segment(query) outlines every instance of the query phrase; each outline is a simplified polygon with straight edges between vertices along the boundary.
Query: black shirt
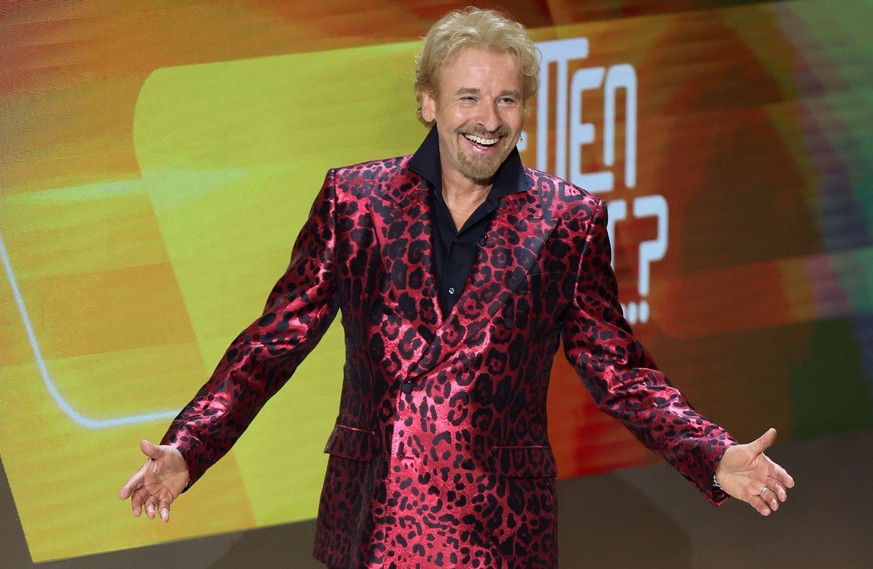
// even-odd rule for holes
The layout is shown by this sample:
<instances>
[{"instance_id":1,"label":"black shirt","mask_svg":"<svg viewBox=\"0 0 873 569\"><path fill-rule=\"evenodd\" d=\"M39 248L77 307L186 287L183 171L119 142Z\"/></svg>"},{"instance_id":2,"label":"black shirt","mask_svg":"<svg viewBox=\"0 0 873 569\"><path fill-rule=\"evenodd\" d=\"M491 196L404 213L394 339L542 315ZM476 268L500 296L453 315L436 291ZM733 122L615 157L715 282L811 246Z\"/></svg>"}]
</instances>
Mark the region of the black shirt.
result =
<instances>
[{"instance_id":1,"label":"black shirt","mask_svg":"<svg viewBox=\"0 0 873 569\"><path fill-rule=\"evenodd\" d=\"M409 168L424 177L430 188L431 211L433 227L434 266L440 306L444 316L448 315L462 292L479 248L487 243L487 230L499 206L500 198L524 189L522 164L517 149L513 149L496 174L492 188L485 200L472 214L461 229L457 230L454 221L442 195L442 183L438 133L435 125L409 162Z\"/></svg>"}]
</instances>

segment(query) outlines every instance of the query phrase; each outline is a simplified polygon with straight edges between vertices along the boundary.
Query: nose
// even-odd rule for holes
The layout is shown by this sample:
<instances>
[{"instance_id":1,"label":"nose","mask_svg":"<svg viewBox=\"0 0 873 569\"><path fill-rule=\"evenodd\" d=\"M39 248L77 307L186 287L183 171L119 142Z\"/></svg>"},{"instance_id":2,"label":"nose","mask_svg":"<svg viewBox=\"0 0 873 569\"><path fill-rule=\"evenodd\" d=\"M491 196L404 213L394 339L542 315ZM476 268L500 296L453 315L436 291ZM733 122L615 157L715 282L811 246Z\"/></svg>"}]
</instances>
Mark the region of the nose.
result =
<instances>
[{"instance_id":1,"label":"nose","mask_svg":"<svg viewBox=\"0 0 873 569\"><path fill-rule=\"evenodd\" d=\"M479 111L479 122L486 131L493 132L498 130L502 124L502 118L500 114L497 102L493 101L494 102L484 102L480 106Z\"/></svg>"}]
</instances>

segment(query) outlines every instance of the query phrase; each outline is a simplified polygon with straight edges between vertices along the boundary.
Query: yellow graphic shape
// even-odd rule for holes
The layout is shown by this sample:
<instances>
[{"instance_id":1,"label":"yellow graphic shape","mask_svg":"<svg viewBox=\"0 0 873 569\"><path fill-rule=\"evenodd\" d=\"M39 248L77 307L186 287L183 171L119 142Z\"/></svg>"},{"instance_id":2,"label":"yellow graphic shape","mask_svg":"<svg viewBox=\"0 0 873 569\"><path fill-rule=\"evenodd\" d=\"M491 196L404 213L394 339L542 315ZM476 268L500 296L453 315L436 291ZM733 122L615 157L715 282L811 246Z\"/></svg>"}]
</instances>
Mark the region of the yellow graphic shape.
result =
<instances>
[{"instance_id":1,"label":"yellow graphic shape","mask_svg":"<svg viewBox=\"0 0 873 569\"><path fill-rule=\"evenodd\" d=\"M134 519L114 494L142 460L137 445L140 438L159 439L169 421L165 412L178 410L199 388L236 334L259 315L269 291L286 266L292 244L329 167L412 152L426 133L417 122L410 78L417 42L158 69L143 84L134 114L133 141L142 179L0 196L4 245L21 301L19 309L4 282L0 316L5 346L0 348L0 369L4 385L0 438L2 456L33 560L43 561L314 517L326 459L321 451L336 416L344 351L337 323L288 385L268 404L231 453L178 501L169 525ZM94 421L84 425L75 415Z\"/></svg>"},{"instance_id":2,"label":"yellow graphic shape","mask_svg":"<svg viewBox=\"0 0 873 569\"><path fill-rule=\"evenodd\" d=\"M423 137L424 129L415 120L414 100L409 73L417 44L411 43L157 70L143 86L135 114L134 142L143 177L204 362L212 367L239 330L259 315L271 286L285 268L292 244L329 167L412 151ZM337 413L344 349L338 323L274 402L268 405L234 451L256 523L263 525L313 517L324 472L323 447Z\"/></svg>"}]
</instances>

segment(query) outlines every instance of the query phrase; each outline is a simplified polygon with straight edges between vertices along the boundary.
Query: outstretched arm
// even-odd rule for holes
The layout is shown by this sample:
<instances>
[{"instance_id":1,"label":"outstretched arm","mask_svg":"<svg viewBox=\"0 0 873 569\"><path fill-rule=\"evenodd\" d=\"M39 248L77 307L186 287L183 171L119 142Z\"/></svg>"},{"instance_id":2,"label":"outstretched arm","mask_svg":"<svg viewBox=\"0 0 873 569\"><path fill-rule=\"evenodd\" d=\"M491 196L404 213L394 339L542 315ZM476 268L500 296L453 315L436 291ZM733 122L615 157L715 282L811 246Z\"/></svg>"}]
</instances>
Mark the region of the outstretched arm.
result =
<instances>
[{"instance_id":1,"label":"outstretched arm","mask_svg":"<svg viewBox=\"0 0 873 569\"><path fill-rule=\"evenodd\" d=\"M748 503L764 517L779 509L779 504L787 500L787 489L794 488L794 481L787 471L763 453L774 443L777 433L772 427L760 437L751 443L731 446L725 452L715 474L717 482L726 493Z\"/></svg>"},{"instance_id":2,"label":"outstretched arm","mask_svg":"<svg viewBox=\"0 0 873 569\"><path fill-rule=\"evenodd\" d=\"M141 468L128 480L119 493L119 498L123 500L130 498L134 516L139 517L144 509L148 518L153 520L157 511L164 523L169 522L170 505L184 489L188 479L188 467L179 450L169 445L156 445L144 439L140 444L141 450L148 458Z\"/></svg>"}]
</instances>

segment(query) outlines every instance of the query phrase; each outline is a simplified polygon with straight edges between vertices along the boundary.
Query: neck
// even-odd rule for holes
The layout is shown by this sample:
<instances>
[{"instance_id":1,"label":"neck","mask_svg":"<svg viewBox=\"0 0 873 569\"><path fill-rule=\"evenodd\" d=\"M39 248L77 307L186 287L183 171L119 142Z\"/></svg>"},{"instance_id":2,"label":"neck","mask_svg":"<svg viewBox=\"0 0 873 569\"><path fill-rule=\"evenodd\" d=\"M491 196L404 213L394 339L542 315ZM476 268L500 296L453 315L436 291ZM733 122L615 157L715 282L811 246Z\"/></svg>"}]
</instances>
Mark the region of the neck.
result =
<instances>
[{"instance_id":1,"label":"neck","mask_svg":"<svg viewBox=\"0 0 873 569\"><path fill-rule=\"evenodd\" d=\"M451 214L457 230L461 229L472 214L486 199L491 189L491 183L479 183L465 178L459 185L456 181L443 179L442 196Z\"/></svg>"}]
</instances>

